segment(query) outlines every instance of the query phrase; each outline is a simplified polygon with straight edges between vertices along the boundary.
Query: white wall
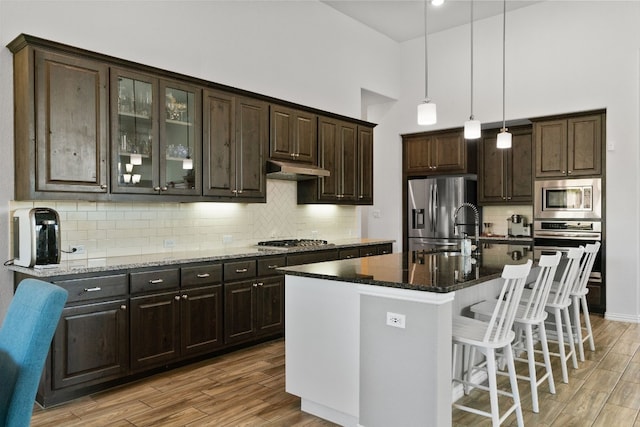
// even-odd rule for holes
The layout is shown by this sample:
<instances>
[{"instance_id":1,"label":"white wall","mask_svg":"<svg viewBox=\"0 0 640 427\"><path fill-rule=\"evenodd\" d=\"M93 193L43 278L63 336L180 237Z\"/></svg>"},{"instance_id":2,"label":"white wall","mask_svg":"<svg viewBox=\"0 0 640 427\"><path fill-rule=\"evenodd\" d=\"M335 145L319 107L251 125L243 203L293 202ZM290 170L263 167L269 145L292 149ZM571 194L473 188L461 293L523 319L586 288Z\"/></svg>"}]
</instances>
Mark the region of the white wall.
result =
<instances>
[{"instance_id":1,"label":"white wall","mask_svg":"<svg viewBox=\"0 0 640 427\"><path fill-rule=\"evenodd\" d=\"M5 46L19 34L25 33L106 54L240 88L356 118L361 116L361 88L391 97L397 96L399 53L396 43L319 2L308 1L45 1L0 0L0 45ZM13 104L12 55L3 46L0 50L0 142L4 155L0 157L0 167L4 178L0 182L0 257L9 257L8 238L10 201L13 197ZM0 320L12 295L12 276L5 268L0 273ZM131 204L110 206L123 215L131 214ZM348 234L354 223L348 219L343 224L351 224L343 230ZM75 209L87 213L87 205L79 204ZM172 207L175 216L179 215L180 207Z\"/></svg>"},{"instance_id":2,"label":"white wall","mask_svg":"<svg viewBox=\"0 0 640 427\"><path fill-rule=\"evenodd\" d=\"M506 87L506 120L603 108L607 109L607 141L614 144L615 150L607 152L606 260L607 264L607 318L640 321L639 232L638 228L639 176L639 95L640 3L633 1L558 1L554 0L519 9L507 15ZM397 230L396 239L401 237L401 182L400 133L405 133L461 126L469 115L469 26L463 26L429 36L429 93L438 106L438 124L430 127L419 127L415 122L416 106L424 95L424 46L422 37L402 44L401 90L399 100L387 114L388 119L376 128L376 156L392 164L382 172L377 171L376 190L384 188L384 197L376 191L374 209L383 211L379 220L370 219L368 232L372 235L388 230ZM502 15L484 20L475 25L475 117L484 123L500 121L502 117Z\"/></svg>"}]
</instances>

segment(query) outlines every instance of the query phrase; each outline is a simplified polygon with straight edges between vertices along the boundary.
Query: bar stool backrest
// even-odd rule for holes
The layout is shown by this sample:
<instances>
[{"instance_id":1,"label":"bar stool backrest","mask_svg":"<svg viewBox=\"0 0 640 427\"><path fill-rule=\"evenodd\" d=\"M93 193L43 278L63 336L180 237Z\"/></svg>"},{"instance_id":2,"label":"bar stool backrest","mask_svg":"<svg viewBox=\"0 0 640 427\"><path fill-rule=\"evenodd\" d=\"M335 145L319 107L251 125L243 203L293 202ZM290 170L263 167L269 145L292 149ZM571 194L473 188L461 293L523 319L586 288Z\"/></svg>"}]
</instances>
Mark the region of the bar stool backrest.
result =
<instances>
[{"instance_id":1,"label":"bar stool backrest","mask_svg":"<svg viewBox=\"0 0 640 427\"><path fill-rule=\"evenodd\" d=\"M576 248L570 248L567 254L567 263L557 288L555 292L549 294L547 305L551 304L554 305L569 305L570 293L577 277L580 265L580 260L585 250L583 246Z\"/></svg>"},{"instance_id":2,"label":"bar stool backrest","mask_svg":"<svg viewBox=\"0 0 640 427\"><path fill-rule=\"evenodd\" d=\"M526 264L518 265L505 265L501 276L504 280L503 286L490 320L483 341L487 343L498 342L506 338L512 329L517 309L520 302L522 293L526 280L531 268L532 261L528 260Z\"/></svg>"},{"instance_id":3,"label":"bar stool backrest","mask_svg":"<svg viewBox=\"0 0 640 427\"><path fill-rule=\"evenodd\" d=\"M541 319L543 315L547 301L553 282L554 277L561 258L561 252L557 251L554 255L541 255L538 263L539 273L526 304L524 304L524 311L521 317L527 320Z\"/></svg>"},{"instance_id":4,"label":"bar stool backrest","mask_svg":"<svg viewBox=\"0 0 640 427\"><path fill-rule=\"evenodd\" d=\"M580 264L579 272L575 280L571 293L580 293L586 289L587 285L596 257L601 245L599 241L592 244L586 244L584 252L584 256Z\"/></svg>"}]
</instances>

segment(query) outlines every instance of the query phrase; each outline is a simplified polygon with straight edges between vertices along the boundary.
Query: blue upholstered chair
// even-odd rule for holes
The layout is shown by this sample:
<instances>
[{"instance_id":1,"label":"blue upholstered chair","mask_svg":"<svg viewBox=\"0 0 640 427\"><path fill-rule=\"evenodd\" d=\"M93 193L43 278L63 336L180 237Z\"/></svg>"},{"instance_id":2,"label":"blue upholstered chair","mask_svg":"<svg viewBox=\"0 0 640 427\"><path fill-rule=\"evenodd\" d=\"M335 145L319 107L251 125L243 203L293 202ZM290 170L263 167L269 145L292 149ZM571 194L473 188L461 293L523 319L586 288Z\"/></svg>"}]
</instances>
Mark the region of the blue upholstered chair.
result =
<instances>
[{"instance_id":1,"label":"blue upholstered chair","mask_svg":"<svg viewBox=\"0 0 640 427\"><path fill-rule=\"evenodd\" d=\"M52 339L67 298L67 291L55 285L35 279L25 279L19 284L0 330L0 426L15 427L28 427L31 419L35 396Z\"/></svg>"}]
</instances>

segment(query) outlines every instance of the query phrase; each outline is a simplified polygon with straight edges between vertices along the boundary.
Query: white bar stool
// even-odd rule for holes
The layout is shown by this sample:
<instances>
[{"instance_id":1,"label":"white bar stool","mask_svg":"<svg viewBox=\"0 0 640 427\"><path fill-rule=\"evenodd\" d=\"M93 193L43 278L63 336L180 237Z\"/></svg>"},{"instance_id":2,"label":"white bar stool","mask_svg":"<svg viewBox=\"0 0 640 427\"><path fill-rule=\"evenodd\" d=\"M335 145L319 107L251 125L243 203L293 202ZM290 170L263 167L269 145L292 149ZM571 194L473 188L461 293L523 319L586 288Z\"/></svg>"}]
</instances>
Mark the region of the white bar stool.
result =
<instances>
[{"instance_id":1,"label":"white bar stool","mask_svg":"<svg viewBox=\"0 0 640 427\"><path fill-rule=\"evenodd\" d=\"M557 251L555 255L542 255L538 263L539 271L535 283L525 299L524 291L514 322L517 338L512 347L514 351L523 350L528 354L526 359L515 357L515 360L528 362L529 376L518 375L517 378L530 381L533 411L539 413L538 386L547 379L551 395L556 393L544 322L548 315L545 308L554 277L561 258L561 253ZM490 316L494 310L497 303L495 299L476 304L471 307L472 312L481 316ZM534 332L533 327L537 327L537 334L540 341L544 364L535 360L534 340ZM544 366L546 372L537 379L536 366ZM524 342L521 336L524 332Z\"/></svg>"},{"instance_id":2,"label":"white bar stool","mask_svg":"<svg viewBox=\"0 0 640 427\"><path fill-rule=\"evenodd\" d=\"M589 277L592 271L596 257L601 245L600 242L585 245L585 254L581 263L579 274L570 293L573 309L573 326L576 331L577 338L576 342L578 346L579 354L579 358L582 363L585 359L584 354L584 342L589 340L590 351L595 351L595 345L590 321L586 295L589 293L588 285ZM580 307L582 307L586 333L583 338L582 331L583 329L580 317Z\"/></svg>"},{"instance_id":3,"label":"white bar stool","mask_svg":"<svg viewBox=\"0 0 640 427\"><path fill-rule=\"evenodd\" d=\"M567 254L567 262L565 268L561 277L560 282L555 282L549 294L545 308L548 313L553 314L553 323L555 323L556 335L556 340L548 339L549 342L554 342L558 344L558 353L550 352L550 355L560 357L560 362L563 382L568 384L568 377L567 360L571 357L574 369L578 368L570 317L569 308L571 304L570 292L577 277L580 264L580 260L584 252L584 247L571 248ZM528 298L529 290L525 290L523 298ZM566 351L566 345L569 345L569 352ZM568 342L565 344L565 333Z\"/></svg>"},{"instance_id":4,"label":"white bar stool","mask_svg":"<svg viewBox=\"0 0 640 427\"><path fill-rule=\"evenodd\" d=\"M467 379L453 378L453 382L458 382L467 387L472 386L489 392L491 412L486 411L459 404L453 402L453 407L466 411L491 418L493 427L499 426L511 413L516 412L517 422L520 427L524 425L511 344L515 337L512 327L525 283L532 264L531 259L524 265L506 265L503 270L502 275L504 282L500 295L490 319L488 322L461 316L454 316L453 325L452 342L454 346L454 362L457 353L455 349L460 345L471 347L471 366L467 373ZM501 355L505 358L511 385L511 393L498 389L496 373L497 369L497 357L496 350L502 350ZM473 369L486 369L489 387L483 385L470 383ZM500 416L498 394L513 398L513 404ZM475 348L485 355L485 362L478 365L473 364L473 357Z\"/></svg>"}]
</instances>

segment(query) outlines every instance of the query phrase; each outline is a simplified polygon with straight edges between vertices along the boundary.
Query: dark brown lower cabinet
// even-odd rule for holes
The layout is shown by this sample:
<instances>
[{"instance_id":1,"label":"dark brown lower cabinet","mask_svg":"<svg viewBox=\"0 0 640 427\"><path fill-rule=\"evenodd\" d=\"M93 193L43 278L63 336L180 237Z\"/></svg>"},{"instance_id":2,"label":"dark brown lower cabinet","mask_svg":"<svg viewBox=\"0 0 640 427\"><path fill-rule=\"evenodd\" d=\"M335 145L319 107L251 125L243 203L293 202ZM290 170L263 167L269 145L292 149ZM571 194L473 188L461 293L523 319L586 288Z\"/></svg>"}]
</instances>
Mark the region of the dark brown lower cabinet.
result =
<instances>
[{"instance_id":1,"label":"dark brown lower cabinet","mask_svg":"<svg viewBox=\"0 0 640 427\"><path fill-rule=\"evenodd\" d=\"M234 259L216 263L199 263L154 269L142 268L136 270L53 277L48 279L68 290L69 296L52 342L51 351L45 366L36 400L45 407L60 403L138 378L146 371L152 372L207 355L232 350L239 344L245 345L284 334L284 275L277 271L279 267L338 259L339 252L356 257L391 252L392 244L320 250ZM15 272L14 281L16 285L29 275Z\"/></svg>"},{"instance_id":2,"label":"dark brown lower cabinet","mask_svg":"<svg viewBox=\"0 0 640 427\"><path fill-rule=\"evenodd\" d=\"M131 371L138 371L168 363L178 359L180 352L180 342L179 338L180 330L180 295L176 292L165 293L131 298Z\"/></svg>"},{"instance_id":3,"label":"dark brown lower cabinet","mask_svg":"<svg viewBox=\"0 0 640 427\"><path fill-rule=\"evenodd\" d=\"M222 332L222 285L206 287L133 298L131 300L131 328L132 332L131 363L132 370L136 371L174 362L181 358L212 352L223 345Z\"/></svg>"},{"instance_id":4,"label":"dark brown lower cabinet","mask_svg":"<svg viewBox=\"0 0 640 427\"><path fill-rule=\"evenodd\" d=\"M181 328L181 356L190 356L214 351L223 345L222 310L222 285L215 285L202 288L191 289L182 291L180 304Z\"/></svg>"},{"instance_id":5,"label":"dark brown lower cabinet","mask_svg":"<svg viewBox=\"0 0 640 427\"><path fill-rule=\"evenodd\" d=\"M284 329L284 276L275 276L267 278L258 278L253 280L234 283L224 284L224 294L225 307L224 311L225 323L225 344L239 343L264 336L281 333Z\"/></svg>"},{"instance_id":6,"label":"dark brown lower cabinet","mask_svg":"<svg viewBox=\"0 0 640 427\"><path fill-rule=\"evenodd\" d=\"M51 356L53 365L52 388L58 390L80 385L84 387L97 383L116 379L127 374L129 366L129 327L128 298L69 307L65 308L54 337Z\"/></svg>"}]
</instances>

